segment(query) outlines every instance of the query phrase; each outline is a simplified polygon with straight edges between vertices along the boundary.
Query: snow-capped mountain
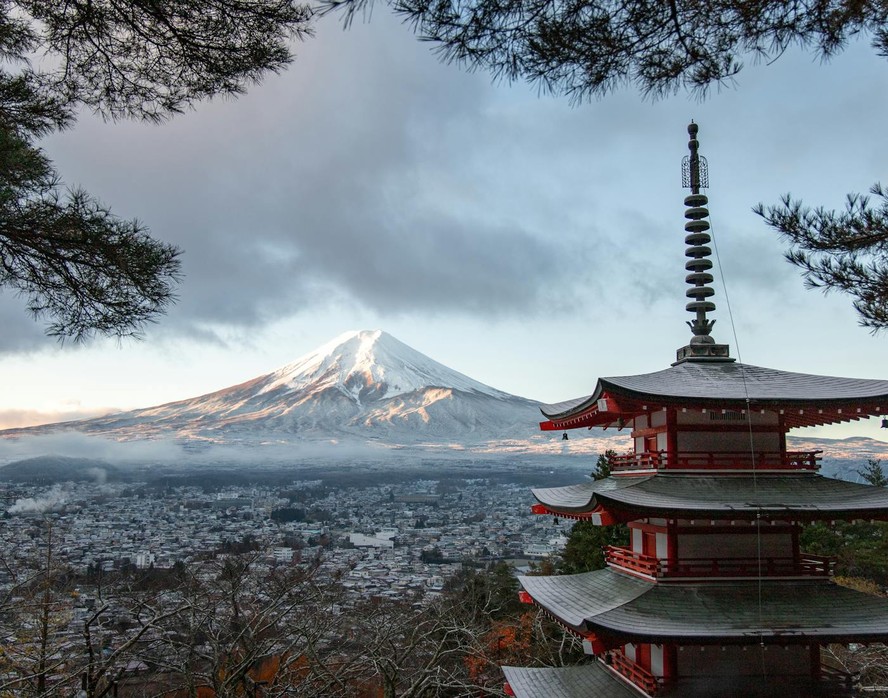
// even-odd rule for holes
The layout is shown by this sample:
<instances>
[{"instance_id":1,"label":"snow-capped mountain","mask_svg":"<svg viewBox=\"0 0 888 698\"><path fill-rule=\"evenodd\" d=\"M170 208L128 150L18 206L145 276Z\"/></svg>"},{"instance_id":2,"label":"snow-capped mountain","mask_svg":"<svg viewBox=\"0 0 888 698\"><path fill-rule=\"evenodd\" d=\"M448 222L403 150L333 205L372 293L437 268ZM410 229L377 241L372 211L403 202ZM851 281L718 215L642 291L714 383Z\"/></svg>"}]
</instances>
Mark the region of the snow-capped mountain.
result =
<instances>
[{"instance_id":1,"label":"snow-capped mountain","mask_svg":"<svg viewBox=\"0 0 888 698\"><path fill-rule=\"evenodd\" d=\"M270 380L259 393L270 392L280 387L295 391L309 387L315 391L333 388L353 398L358 405L434 387L446 387L463 392L484 394L495 398L506 399L514 397L478 382L429 358L381 330L344 333L294 362L269 375Z\"/></svg>"},{"instance_id":2,"label":"snow-capped mountain","mask_svg":"<svg viewBox=\"0 0 888 698\"><path fill-rule=\"evenodd\" d=\"M538 434L538 403L491 388L429 358L382 331L348 332L276 371L200 397L88 420L14 430L17 434L54 432L63 429L124 439L167 437L223 441L275 439L327 439L347 436L409 444L431 440L474 443L506 438L529 438Z\"/></svg>"}]
</instances>

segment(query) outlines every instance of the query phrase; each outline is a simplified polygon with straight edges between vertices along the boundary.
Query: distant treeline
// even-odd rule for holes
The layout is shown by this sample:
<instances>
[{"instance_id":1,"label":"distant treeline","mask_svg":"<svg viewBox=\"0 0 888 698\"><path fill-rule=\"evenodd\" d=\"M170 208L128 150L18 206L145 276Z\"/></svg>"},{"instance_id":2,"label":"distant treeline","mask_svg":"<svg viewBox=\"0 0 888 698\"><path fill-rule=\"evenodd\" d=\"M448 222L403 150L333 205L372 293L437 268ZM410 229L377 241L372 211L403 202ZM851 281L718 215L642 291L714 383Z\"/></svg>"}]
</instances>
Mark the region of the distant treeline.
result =
<instances>
[{"instance_id":1,"label":"distant treeline","mask_svg":"<svg viewBox=\"0 0 888 698\"><path fill-rule=\"evenodd\" d=\"M80 459L52 456L17 461L0 468L0 481L49 485L69 481L140 481L148 484L157 491L178 487L194 487L213 492L222 488L251 486L290 487L294 481L318 480L325 486L334 489L402 484L422 479L435 479L445 487L449 485L459 489L466 480L482 479L493 485L511 483L529 486L554 486L574 484L583 479L582 473L573 470L551 472L550 465L540 464L538 468L530 464L515 466L499 460L481 461L424 461L422 465L406 467L381 463L355 462L321 466L313 463L298 463L291 465L258 465L247 463L236 466L157 466L149 468L139 468L118 466L94 459Z\"/></svg>"}]
</instances>

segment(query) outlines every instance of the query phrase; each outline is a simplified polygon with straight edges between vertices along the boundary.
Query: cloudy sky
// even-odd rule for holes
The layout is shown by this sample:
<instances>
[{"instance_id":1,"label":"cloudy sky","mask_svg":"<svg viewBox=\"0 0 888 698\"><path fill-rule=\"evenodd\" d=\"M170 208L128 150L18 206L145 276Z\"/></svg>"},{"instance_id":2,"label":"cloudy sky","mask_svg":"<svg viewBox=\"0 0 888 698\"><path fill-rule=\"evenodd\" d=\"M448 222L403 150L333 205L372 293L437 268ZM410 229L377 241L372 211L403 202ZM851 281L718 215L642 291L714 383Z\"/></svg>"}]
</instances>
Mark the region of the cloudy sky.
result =
<instances>
[{"instance_id":1,"label":"cloudy sky","mask_svg":"<svg viewBox=\"0 0 888 698\"><path fill-rule=\"evenodd\" d=\"M756 202L775 203L786 191L816 206L839 207L848 191L865 191L885 174L888 63L861 42L827 64L792 51L770 66L747 64L734 87L713 90L705 102L683 94L651 104L628 90L579 107L522 85L491 84L489 76L441 64L407 29L379 8L371 21L343 32L334 20L319 25L317 37L297 46L295 64L236 101L216 100L160 126L128 122L109 124L85 114L74 129L43 142L68 184L83 186L123 217L141 219L156 236L183 247L185 276L178 305L139 342L93 341L83 346L57 345L24 313L21 299L0 294L0 426L18 426L167 402L211 391L271 371L346 330L380 328L451 367L505 391L550 402L588 393L598 377L664 369L690 335L685 324L683 214L680 163L687 150L686 126L692 118L700 124L701 151L709 160L712 221L727 287L717 284L715 337L748 363L813 373L888 378L888 335L874 337L858 326L848 298L804 290L798 272L782 260L782 245L750 210ZM823 435L887 436L873 423Z\"/></svg>"}]
</instances>

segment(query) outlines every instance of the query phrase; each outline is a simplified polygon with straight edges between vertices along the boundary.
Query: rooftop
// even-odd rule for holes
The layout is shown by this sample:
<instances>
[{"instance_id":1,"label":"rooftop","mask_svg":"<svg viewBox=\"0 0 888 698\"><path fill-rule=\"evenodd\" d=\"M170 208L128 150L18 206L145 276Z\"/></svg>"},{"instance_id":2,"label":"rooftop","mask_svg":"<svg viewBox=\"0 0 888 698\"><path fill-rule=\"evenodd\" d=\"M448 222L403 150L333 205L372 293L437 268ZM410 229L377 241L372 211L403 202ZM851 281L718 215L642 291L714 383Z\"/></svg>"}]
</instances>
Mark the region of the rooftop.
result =
<instances>
[{"instance_id":1,"label":"rooftop","mask_svg":"<svg viewBox=\"0 0 888 698\"><path fill-rule=\"evenodd\" d=\"M558 668L525 668L502 666L505 677L516 698L637 698L640 694L610 672L598 662L594 661L584 664Z\"/></svg>"},{"instance_id":2,"label":"rooftop","mask_svg":"<svg viewBox=\"0 0 888 698\"><path fill-rule=\"evenodd\" d=\"M612 512L630 511L635 519L640 516L676 516L687 518L749 519L759 515L795 519L852 518L882 518L888 516L888 489L847 482L809 473L781 475L679 475L659 474L640 477L621 476L564 487L532 489L533 496L551 513L572 516L591 513L599 508Z\"/></svg>"},{"instance_id":3,"label":"rooftop","mask_svg":"<svg viewBox=\"0 0 888 698\"><path fill-rule=\"evenodd\" d=\"M789 410L807 407L830 410L829 419L817 420L813 423L826 423L888 413L888 380L860 379L812 375L729 362L696 363L690 361L677 364L663 370L646 374L600 378L593 393L587 396L540 407L544 416L555 422L587 416L588 426L605 425L618 421L619 414L612 406L600 411L599 400L609 398L626 412L641 411L641 403L650 407L670 405L686 405L751 409ZM805 426L808 420L793 419L794 415L788 415L789 426Z\"/></svg>"},{"instance_id":4,"label":"rooftop","mask_svg":"<svg viewBox=\"0 0 888 698\"><path fill-rule=\"evenodd\" d=\"M888 640L888 600L854 591L827 581L782 581L655 584L605 569L582 574L544 577L518 577L521 584L538 605L575 631L630 641L699 644L749 643L757 641L779 644L817 642L882 641Z\"/></svg>"}]
</instances>

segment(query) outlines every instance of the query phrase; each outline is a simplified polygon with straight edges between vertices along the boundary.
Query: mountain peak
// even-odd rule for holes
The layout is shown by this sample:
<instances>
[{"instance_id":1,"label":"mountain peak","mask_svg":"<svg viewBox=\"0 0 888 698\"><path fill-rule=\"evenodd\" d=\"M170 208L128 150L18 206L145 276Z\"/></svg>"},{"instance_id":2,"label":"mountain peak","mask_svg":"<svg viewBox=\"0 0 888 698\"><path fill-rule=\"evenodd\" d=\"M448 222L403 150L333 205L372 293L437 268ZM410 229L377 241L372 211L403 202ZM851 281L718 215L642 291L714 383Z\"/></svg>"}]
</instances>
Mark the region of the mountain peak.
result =
<instances>
[{"instance_id":1,"label":"mountain peak","mask_svg":"<svg viewBox=\"0 0 888 698\"><path fill-rule=\"evenodd\" d=\"M336 388L358 402L392 397L426 388L447 388L499 397L507 395L439 363L410 347L384 331L376 329L346 332L271 374L259 394L279 389L315 391Z\"/></svg>"}]
</instances>

